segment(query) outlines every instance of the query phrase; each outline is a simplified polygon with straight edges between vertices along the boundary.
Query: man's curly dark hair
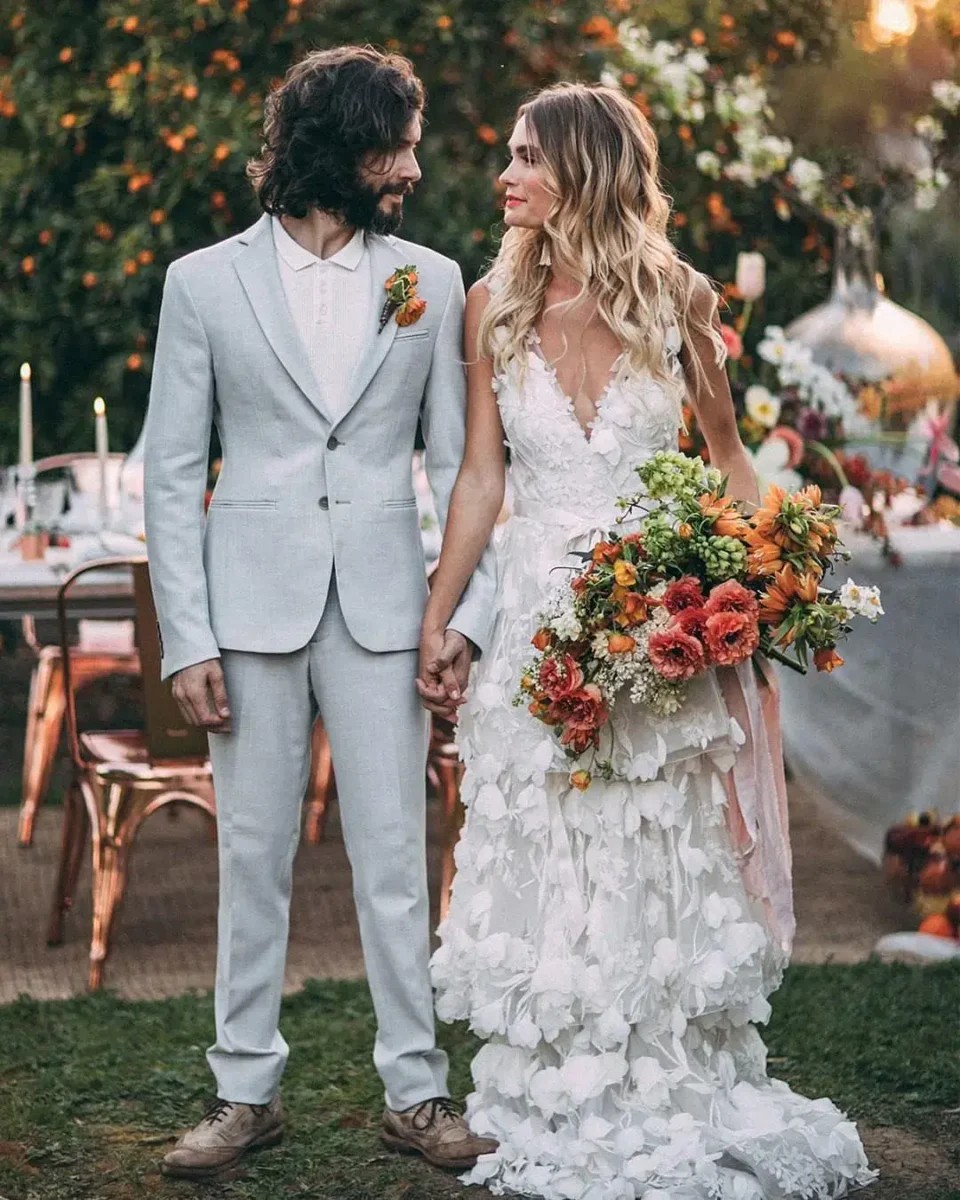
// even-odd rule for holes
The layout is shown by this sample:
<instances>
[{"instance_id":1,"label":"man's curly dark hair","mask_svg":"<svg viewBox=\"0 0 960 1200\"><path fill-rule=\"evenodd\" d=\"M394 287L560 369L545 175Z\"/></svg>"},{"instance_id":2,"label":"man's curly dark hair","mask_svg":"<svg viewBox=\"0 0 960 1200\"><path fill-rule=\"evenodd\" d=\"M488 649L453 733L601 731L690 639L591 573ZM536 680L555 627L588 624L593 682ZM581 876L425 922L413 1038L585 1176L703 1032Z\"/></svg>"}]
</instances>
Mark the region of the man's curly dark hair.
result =
<instances>
[{"instance_id":1,"label":"man's curly dark hair","mask_svg":"<svg viewBox=\"0 0 960 1200\"><path fill-rule=\"evenodd\" d=\"M359 178L359 166L366 155L388 154L398 149L410 120L424 108L424 89L408 59L367 47L348 46L313 52L289 69L281 85L270 94L265 105L264 142L260 155L249 162L246 170L265 212L303 218L313 206L354 223L359 191L364 191Z\"/></svg>"}]
</instances>

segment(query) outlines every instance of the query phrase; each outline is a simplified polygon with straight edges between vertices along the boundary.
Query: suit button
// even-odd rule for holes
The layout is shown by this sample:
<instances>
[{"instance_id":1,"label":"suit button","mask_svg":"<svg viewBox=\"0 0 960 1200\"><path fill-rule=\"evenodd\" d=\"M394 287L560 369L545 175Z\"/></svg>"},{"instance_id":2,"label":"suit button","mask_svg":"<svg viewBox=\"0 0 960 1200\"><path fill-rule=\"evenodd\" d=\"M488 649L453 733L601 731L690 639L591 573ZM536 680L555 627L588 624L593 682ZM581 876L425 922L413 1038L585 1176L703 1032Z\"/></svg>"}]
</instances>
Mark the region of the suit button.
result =
<instances>
[{"instance_id":1,"label":"suit button","mask_svg":"<svg viewBox=\"0 0 960 1200\"><path fill-rule=\"evenodd\" d=\"M329 509L329 501L328 497L324 496L319 501L319 507L325 511Z\"/></svg>"},{"instance_id":2,"label":"suit button","mask_svg":"<svg viewBox=\"0 0 960 1200\"><path fill-rule=\"evenodd\" d=\"M335 450L341 444L336 436L331 435L326 445L328 450Z\"/></svg>"}]
</instances>

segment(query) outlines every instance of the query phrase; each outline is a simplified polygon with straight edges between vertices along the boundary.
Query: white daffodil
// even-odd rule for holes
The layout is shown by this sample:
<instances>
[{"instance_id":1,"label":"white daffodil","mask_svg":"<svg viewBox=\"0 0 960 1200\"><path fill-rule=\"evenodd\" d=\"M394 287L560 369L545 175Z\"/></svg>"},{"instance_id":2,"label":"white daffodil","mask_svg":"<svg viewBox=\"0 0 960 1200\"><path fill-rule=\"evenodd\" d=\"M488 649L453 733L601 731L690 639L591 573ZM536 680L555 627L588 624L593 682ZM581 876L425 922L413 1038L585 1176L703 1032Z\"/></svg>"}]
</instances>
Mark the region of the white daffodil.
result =
<instances>
[{"instance_id":1,"label":"white daffodil","mask_svg":"<svg viewBox=\"0 0 960 1200\"><path fill-rule=\"evenodd\" d=\"M881 604L879 588L872 586L857 585L853 579L849 578L841 588L839 595L839 602L847 611L850 616L863 616L873 624L884 612Z\"/></svg>"},{"instance_id":2,"label":"white daffodil","mask_svg":"<svg viewBox=\"0 0 960 1200\"><path fill-rule=\"evenodd\" d=\"M775 426L779 417L781 409L781 401L766 388L761 385L753 385L746 390L744 399L746 410L749 416L755 421L769 429Z\"/></svg>"},{"instance_id":3,"label":"white daffodil","mask_svg":"<svg viewBox=\"0 0 960 1200\"><path fill-rule=\"evenodd\" d=\"M768 326L764 332L764 337L758 345L758 354L766 361L776 365L782 362L787 351L787 341L782 327L774 326Z\"/></svg>"}]
</instances>

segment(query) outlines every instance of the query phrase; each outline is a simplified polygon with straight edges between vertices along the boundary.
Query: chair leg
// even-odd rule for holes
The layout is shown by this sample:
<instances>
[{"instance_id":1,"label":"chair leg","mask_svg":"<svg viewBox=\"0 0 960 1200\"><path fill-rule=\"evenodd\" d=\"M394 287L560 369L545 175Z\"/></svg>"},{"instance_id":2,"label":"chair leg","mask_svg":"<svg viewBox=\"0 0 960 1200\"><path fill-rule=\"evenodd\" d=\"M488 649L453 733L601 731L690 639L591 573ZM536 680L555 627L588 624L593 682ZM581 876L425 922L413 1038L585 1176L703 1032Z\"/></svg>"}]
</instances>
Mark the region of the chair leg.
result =
<instances>
[{"instance_id":1,"label":"chair leg","mask_svg":"<svg viewBox=\"0 0 960 1200\"><path fill-rule=\"evenodd\" d=\"M312 757L311 774L305 828L305 839L308 845L318 845L324 839L333 785L332 759L329 742L321 721L315 723L312 739Z\"/></svg>"},{"instance_id":2,"label":"chair leg","mask_svg":"<svg viewBox=\"0 0 960 1200\"><path fill-rule=\"evenodd\" d=\"M443 854L442 858L439 908L441 921L446 917L449 905L450 893L455 872L454 854L463 817L463 809L459 799L460 764L449 759L441 758L435 763L439 782L439 795L443 817Z\"/></svg>"},{"instance_id":3,"label":"chair leg","mask_svg":"<svg viewBox=\"0 0 960 1200\"><path fill-rule=\"evenodd\" d=\"M31 683L27 724L24 749L23 788L18 834L19 845L24 848L29 847L32 843L37 811L47 792L59 744L65 710L65 700L62 664L58 659L42 656L35 666Z\"/></svg>"},{"instance_id":4,"label":"chair leg","mask_svg":"<svg viewBox=\"0 0 960 1200\"><path fill-rule=\"evenodd\" d=\"M125 888L128 859L128 848L123 840L105 837L94 850L93 861L93 925L91 941L88 986L89 991L98 990L102 984L105 962L109 953L111 936L116 910ZM122 798L118 794L122 785L111 784L106 799L105 810L109 812L120 805Z\"/></svg>"},{"instance_id":5,"label":"chair leg","mask_svg":"<svg viewBox=\"0 0 960 1200\"><path fill-rule=\"evenodd\" d=\"M60 861L47 937L48 947L62 944L64 917L73 904L86 837L88 821L81 794L75 782L71 782L64 798L63 829Z\"/></svg>"}]
</instances>

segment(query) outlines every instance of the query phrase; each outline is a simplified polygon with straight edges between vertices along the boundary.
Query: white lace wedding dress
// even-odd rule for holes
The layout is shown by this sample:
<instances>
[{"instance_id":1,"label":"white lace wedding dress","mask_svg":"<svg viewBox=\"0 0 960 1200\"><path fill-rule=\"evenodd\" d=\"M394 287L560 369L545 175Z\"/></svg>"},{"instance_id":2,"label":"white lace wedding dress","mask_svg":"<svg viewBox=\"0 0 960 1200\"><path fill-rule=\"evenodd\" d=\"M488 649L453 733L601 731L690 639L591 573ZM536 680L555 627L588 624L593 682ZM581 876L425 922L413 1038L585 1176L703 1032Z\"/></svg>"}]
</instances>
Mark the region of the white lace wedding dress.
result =
<instances>
[{"instance_id":1,"label":"white lace wedding dress","mask_svg":"<svg viewBox=\"0 0 960 1200\"><path fill-rule=\"evenodd\" d=\"M760 1200L838 1197L872 1180L855 1126L827 1099L809 1101L767 1076L764 1045L753 1023L765 1021L784 963L756 904L746 897L725 825L723 777L742 738L711 677L698 685L684 710L674 718L656 719L626 703L614 712L615 766L630 782L596 782L583 794L569 787L569 765L550 730L512 702L546 592L568 576L555 567L580 563L569 551L587 548L618 514L613 501L639 486L632 468L660 449L676 447L679 337L672 327L668 339L672 387L646 376L614 379L601 399L589 440L536 344L495 386L511 457L514 514L498 532L499 608L492 645L475 670L459 725L466 821L456 853L457 875L432 970L440 1019L465 1019L486 1042L475 1058L467 1115L474 1131L499 1139L498 1153L483 1157L463 1181L546 1200Z\"/></svg>"}]
</instances>

